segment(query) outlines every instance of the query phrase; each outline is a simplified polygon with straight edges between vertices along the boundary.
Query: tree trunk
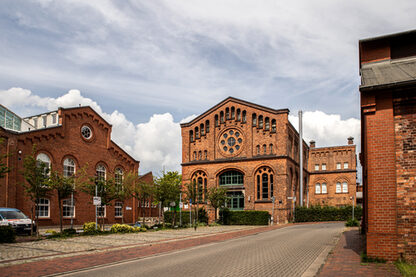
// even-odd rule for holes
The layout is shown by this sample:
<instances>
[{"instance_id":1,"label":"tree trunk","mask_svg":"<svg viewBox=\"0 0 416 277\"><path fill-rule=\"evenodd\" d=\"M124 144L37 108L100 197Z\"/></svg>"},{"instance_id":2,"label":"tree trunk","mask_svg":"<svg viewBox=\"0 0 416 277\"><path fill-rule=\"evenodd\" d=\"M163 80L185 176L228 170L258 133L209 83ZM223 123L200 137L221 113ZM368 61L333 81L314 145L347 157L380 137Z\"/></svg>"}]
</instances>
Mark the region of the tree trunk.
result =
<instances>
[{"instance_id":1,"label":"tree trunk","mask_svg":"<svg viewBox=\"0 0 416 277\"><path fill-rule=\"evenodd\" d=\"M215 222L214 220L215 224L217 221L217 208L214 208L215 212L214 218Z\"/></svg>"},{"instance_id":2,"label":"tree trunk","mask_svg":"<svg viewBox=\"0 0 416 277\"><path fill-rule=\"evenodd\" d=\"M60 231L62 234L63 229L62 216L63 218L62 211L62 203L60 198L58 195L58 203L59 211L60 227Z\"/></svg>"},{"instance_id":3,"label":"tree trunk","mask_svg":"<svg viewBox=\"0 0 416 277\"><path fill-rule=\"evenodd\" d=\"M32 225L31 230L31 236L33 236L33 232L34 224L33 223L35 222L34 219L34 212L33 211L34 207L32 204L31 212L31 216L32 224L31 227Z\"/></svg>"},{"instance_id":4,"label":"tree trunk","mask_svg":"<svg viewBox=\"0 0 416 277\"><path fill-rule=\"evenodd\" d=\"M37 202L35 204L35 214L36 222L38 225L36 229L36 236L39 237L39 212L36 212L37 209L38 211L38 207L39 199L37 199Z\"/></svg>"},{"instance_id":5,"label":"tree trunk","mask_svg":"<svg viewBox=\"0 0 416 277\"><path fill-rule=\"evenodd\" d=\"M142 218L143 226L142 227L146 226L145 225L145 207L141 207L143 219ZM146 204L144 202L143 200L143 204Z\"/></svg>"}]
</instances>

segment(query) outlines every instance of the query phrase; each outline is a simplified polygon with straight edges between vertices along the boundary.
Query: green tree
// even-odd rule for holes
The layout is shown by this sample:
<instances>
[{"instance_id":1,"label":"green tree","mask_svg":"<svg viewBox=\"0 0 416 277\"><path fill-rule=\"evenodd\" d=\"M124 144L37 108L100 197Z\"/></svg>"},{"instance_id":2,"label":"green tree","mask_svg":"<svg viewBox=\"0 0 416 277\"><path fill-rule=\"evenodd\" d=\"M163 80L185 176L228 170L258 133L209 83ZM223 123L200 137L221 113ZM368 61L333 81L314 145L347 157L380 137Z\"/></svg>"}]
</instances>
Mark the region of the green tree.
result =
<instances>
[{"instance_id":1,"label":"green tree","mask_svg":"<svg viewBox=\"0 0 416 277\"><path fill-rule=\"evenodd\" d=\"M49 168L43 161L36 160L35 156L36 150L36 146L34 146L32 150L32 154L25 156L23 165L24 169L23 175L26 181L23 185L26 193L29 197L33 204L32 208L31 217L33 221L33 207L35 211L36 224L38 222L38 206L39 200L47 196L51 189L48 182L49 178ZM36 234L39 235L39 228L37 228Z\"/></svg>"},{"instance_id":2,"label":"green tree","mask_svg":"<svg viewBox=\"0 0 416 277\"><path fill-rule=\"evenodd\" d=\"M60 222L60 231L62 232L63 228L63 224L62 223L63 219L62 204L62 200L71 196L75 191L75 181L74 176L66 177L65 177L61 174L55 171L52 171L48 180L49 186L52 190L56 191L58 199L59 214ZM73 203L71 203L71 206L73 206Z\"/></svg>"},{"instance_id":3,"label":"green tree","mask_svg":"<svg viewBox=\"0 0 416 277\"><path fill-rule=\"evenodd\" d=\"M192 183L188 183L184 185L185 189L185 193L186 195L185 199L192 205L193 202L194 206L193 204L194 213L193 220L193 224L195 227L196 229L198 217L199 204L198 206L198 198L199 194L197 185L195 181L190 182Z\"/></svg>"},{"instance_id":4,"label":"green tree","mask_svg":"<svg viewBox=\"0 0 416 277\"><path fill-rule=\"evenodd\" d=\"M176 205L179 201L181 189L181 175L176 171L163 172L161 177L155 179L156 191L155 196L156 200L160 203L162 208L170 206L170 203L175 202ZM176 208L173 213L172 223L173 227L175 224Z\"/></svg>"},{"instance_id":5,"label":"green tree","mask_svg":"<svg viewBox=\"0 0 416 277\"><path fill-rule=\"evenodd\" d=\"M124 207L124 202L131 197L128 188L127 189L126 186L124 178L123 177L123 181L121 183L117 182L115 182L115 195L116 193L115 199L122 202L123 204L123 209ZM122 218L122 222L124 225L124 213L123 211Z\"/></svg>"},{"instance_id":6,"label":"green tree","mask_svg":"<svg viewBox=\"0 0 416 277\"><path fill-rule=\"evenodd\" d=\"M4 160L9 156L6 154L0 154L0 178L4 178L5 174L9 172L10 172L10 168L7 166L7 162L5 161ZM0 148L4 142L4 139L2 138L0 138Z\"/></svg>"},{"instance_id":7,"label":"green tree","mask_svg":"<svg viewBox=\"0 0 416 277\"><path fill-rule=\"evenodd\" d=\"M217 220L217 209L223 206L227 198L227 193L226 195L227 190L225 188L219 187L214 187L210 189L209 189L208 193L207 198L211 206L214 208L215 212L215 223Z\"/></svg>"}]
</instances>

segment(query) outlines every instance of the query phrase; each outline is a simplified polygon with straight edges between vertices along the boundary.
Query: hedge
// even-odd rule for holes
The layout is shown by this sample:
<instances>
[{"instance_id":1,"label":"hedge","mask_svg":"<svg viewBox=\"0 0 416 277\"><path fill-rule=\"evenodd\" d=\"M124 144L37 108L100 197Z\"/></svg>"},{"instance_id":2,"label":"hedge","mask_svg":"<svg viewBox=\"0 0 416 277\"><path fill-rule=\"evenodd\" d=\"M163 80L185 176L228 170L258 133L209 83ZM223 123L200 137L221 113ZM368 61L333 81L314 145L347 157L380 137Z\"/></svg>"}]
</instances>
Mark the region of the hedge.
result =
<instances>
[{"instance_id":1,"label":"hedge","mask_svg":"<svg viewBox=\"0 0 416 277\"><path fill-rule=\"evenodd\" d=\"M198 213L198 222L203 223L208 223L208 218L206 210L203 208L199 208ZM182 211L182 225L185 225L190 223L190 212L188 211ZM173 212L171 211L168 211L164 212L164 219L165 223L171 223L172 221ZM176 211L176 224L179 225L180 214L179 211ZM192 213L192 221L193 221L195 214L193 210Z\"/></svg>"},{"instance_id":2,"label":"hedge","mask_svg":"<svg viewBox=\"0 0 416 277\"><path fill-rule=\"evenodd\" d=\"M15 242L16 236L15 230L10 226L0 226L0 243L10 243Z\"/></svg>"},{"instance_id":3,"label":"hedge","mask_svg":"<svg viewBox=\"0 0 416 277\"><path fill-rule=\"evenodd\" d=\"M269 225L270 216L269 212L265 211L250 211L252 210L244 211L232 211L225 209L220 211L220 220L219 222L225 225Z\"/></svg>"},{"instance_id":4,"label":"hedge","mask_svg":"<svg viewBox=\"0 0 416 277\"><path fill-rule=\"evenodd\" d=\"M346 221L352 218L352 206L339 207L321 206L312 206L308 208L306 207L295 207L295 222L309 222L330 221ZM354 207L354 218L360 220L362 216L362 207L358 206L359 207Z\"/></svg>"}]
</instances>

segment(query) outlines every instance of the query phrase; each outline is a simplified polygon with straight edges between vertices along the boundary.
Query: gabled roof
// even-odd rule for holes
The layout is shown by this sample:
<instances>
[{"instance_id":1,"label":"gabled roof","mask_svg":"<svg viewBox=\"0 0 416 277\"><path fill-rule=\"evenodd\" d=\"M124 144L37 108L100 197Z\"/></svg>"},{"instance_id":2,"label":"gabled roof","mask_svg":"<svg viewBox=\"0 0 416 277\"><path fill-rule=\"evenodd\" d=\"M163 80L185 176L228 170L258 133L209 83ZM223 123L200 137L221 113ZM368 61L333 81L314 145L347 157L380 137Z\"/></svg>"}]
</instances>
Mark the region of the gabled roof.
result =
<instances>
[{"instance_id":1,"label":"gabled roof","mask_svg":"<svg viewBox=\"0 0 416 277\"><path fill-rule=\"evenodd\" d=\"M188 127L202 118L216 110L222 106L230 102L243 105L250 107L267 112L275 114L289 113L289 109L274 109L260 105L250 102L233 97L230 96L208 110L189 122L180 124L182 128L183 127Z\"/></svg>"}]
</instances>

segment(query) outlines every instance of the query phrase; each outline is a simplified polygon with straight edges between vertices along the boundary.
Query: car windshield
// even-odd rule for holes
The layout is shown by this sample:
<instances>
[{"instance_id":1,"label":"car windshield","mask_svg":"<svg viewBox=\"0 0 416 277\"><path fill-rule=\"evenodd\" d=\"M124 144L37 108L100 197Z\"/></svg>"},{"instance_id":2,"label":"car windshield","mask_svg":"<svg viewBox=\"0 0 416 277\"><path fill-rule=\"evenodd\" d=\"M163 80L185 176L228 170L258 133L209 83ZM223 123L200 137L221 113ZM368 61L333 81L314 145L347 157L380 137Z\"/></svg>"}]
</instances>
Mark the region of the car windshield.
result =
<instances>
[{"instance_id":1,"label":"car windshield","mask_svg":"<svg viewBox=\"0 0 416 277\"><path fill-rule=\"evenodd\" d=\"M27 218L22 212L18 211L0 211L0 215L5 219L23 219Z\"/></svg>"}]
</instances>

